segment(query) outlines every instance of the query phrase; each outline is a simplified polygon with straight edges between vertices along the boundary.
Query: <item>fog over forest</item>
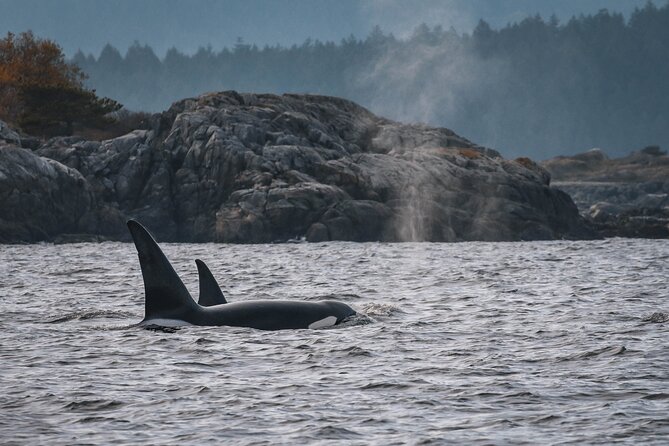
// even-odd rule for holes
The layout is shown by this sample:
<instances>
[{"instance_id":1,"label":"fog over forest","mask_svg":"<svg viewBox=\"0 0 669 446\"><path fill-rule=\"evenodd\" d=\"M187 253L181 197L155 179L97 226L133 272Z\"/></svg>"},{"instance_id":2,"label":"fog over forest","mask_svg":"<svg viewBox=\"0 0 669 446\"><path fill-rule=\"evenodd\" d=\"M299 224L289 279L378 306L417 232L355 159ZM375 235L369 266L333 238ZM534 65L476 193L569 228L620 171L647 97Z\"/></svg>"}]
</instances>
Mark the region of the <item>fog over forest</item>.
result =
<instances>
[{"instance_id":1,"label":"fog over forest","mask_svg":"<svg viewBox=\"0 0 669 446\"><path fill-rule=\"evenodd\" d=\"M538 159L600 147L613 156L656 143L669 148L669 2L655 5L650 3L627 16L606 10L560 22L556 17L533 16L503 27L494 27L481 20L471 33L420 24L409 36L395 36L376 26L365 38L350 37L334 43L308 39L298 46L257 46L240 39L234 46L218 51L209 46L188 55L172 48L161 59L151 47L137 43L123 52L109 44L97 55L78 53L72 59L89 75L88 84L100 94L114 98L132 110L159 111L167 108L172 101L210 91L233 89L246 92L291 92L333 95L354 100L380 115L403 121L416 121L447 127L477 143L498 149L506 156L526 155Z\"/></svg>"}]
</instances>

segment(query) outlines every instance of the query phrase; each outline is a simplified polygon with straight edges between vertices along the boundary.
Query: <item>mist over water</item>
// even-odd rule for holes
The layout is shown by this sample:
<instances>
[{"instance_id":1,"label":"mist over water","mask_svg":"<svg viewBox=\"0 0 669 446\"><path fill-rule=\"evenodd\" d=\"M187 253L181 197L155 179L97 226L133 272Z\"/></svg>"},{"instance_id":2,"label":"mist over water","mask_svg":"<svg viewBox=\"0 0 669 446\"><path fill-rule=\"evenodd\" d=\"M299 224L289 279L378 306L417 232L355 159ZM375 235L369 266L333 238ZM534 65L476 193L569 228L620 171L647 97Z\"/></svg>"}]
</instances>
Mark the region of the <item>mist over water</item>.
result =
<instances>
[{"instance_id":1,"label":"mist over water","mask_svg":"<svg viewBox=\"0 0 669 446\"><path fill-rule=\"evenodd\" d=\"M405 189L402 198L408 204L403 209L402 213L399 217L401 221L399 228L399 236L400 240L410 242L419 242L427 240L425 224L432 211L426 205L426 201L422 195L419 187L415 184L409 184Z\"/></svg>"},{"instance_id":2,"label":"mist over water","mask_svg":"<svg viewBox=\"0 0 669 446\"><path fill-rule=\"evenodd\" d=\"M196 257L206 260L230 301L258 298L279 299L337 298L350 304L372 321L322 330L291 330L272 332L226 327L189 327L174 331L149 331L133 326L143 317L143 287L135 249L131 244L115 243L62 245L0 246L0 326L2 330L0 386L0 439L9 444L149 443L162 444L319 444L324 443L369 444L450 442L472 444L511 443L663 444L669 431L666 414L669 347L666 341L669 245L665 240L612 239L592 242L350 244L346 243L263 245L164 244L164 250L191 291L197 291Z\"/></svg>"},{"instance_id":3,"label":"mist over water","mask_svg":"<svg viewBox=\"0 0 669 446\"><path fill-rule=\"evenodd\" d=\"M386 46L381 54L361 76L355 79L356 87L365 94L365 104L375 112L402 122L419 122L451 128L459 134L488 147L498 147L503 141L497 136L495 120L499 118L495 103L490 102L490 93L503 84L510 74L508 62L499 57L484 59L464 45L457 34L450 31L441 35L437 45L431 29L424 25L414 31L414 40L402 45Z\"/></svg>"}]
</instances>

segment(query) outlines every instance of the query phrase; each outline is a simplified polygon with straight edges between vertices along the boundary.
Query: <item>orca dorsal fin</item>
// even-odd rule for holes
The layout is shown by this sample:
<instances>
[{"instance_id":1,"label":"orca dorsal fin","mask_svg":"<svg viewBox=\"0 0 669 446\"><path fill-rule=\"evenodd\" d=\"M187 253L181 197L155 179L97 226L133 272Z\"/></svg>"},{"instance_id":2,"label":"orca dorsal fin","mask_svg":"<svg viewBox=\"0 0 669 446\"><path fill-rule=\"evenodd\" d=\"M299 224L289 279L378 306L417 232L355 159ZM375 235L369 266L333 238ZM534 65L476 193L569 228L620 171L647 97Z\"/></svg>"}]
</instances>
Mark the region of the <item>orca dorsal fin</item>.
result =
<instances>
[{"instance_id":1,"label":"orca dorsal fin","mask_svg":"<svg viewBox=\"0 0 669 446\"><path fill-rule=\"evenodd\" d=\"M212 306L222 304L226 304L227 302L215 278L205 263L199 259L195 260L198 269L199 283L199 305L204 306Z\"/></svg>"},{"instance_id":2,"label":"orca dorsal fin","mask_svg":"<svg viewBox=\"0 0 669 446\"><path fill-rule=\"evenodd\" d=\"M186 320L188 314L197 311L198 307L185 286L152 236L143 226L136 221L130 219L127 223L138 253L145 289L145 322L154 319L169 319Z\"/></svg>"}]
</instances>

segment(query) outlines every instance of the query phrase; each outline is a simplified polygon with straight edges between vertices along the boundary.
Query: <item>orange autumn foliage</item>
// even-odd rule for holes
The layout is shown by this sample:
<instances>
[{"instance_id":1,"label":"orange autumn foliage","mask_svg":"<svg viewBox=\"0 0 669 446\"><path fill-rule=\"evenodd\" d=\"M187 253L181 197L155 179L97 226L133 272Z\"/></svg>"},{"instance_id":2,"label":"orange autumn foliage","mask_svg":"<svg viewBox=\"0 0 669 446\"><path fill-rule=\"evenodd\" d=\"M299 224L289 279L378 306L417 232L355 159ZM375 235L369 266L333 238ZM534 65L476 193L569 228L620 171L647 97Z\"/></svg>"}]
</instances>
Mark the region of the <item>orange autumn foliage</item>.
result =
<instances>
[{"instance_id":1,"label":"orange autumn foliage","mask_svg":"<svg viewBox=\"0 0 669 446\"><path fill-rule=\"evenodd\" d=\"M46 136L60 134L71 134L74 125L78 122L93 126L105 123L105 115L118 109L122 106L109 98L98 98L93 91L85 89L83 83L86 77L76 65L67 62L61 48L55 42L35 37L30 31L17 35L9 32L4 39L0 39L0 119L19 126L25 131Z\"/></svg>"},{"instance_id":2,"label":"orange autumn foliage","mask_svg":"<svg viewBox=\"0 0 669 446\"><path fill-rule=\"evenodd\" d=\"M67 63L60 47L55 43L49 40L36 38L29 30L16 36L12 33L8 33L6 37L0 40L0 118L9 122L16 122L22 110L20 95L21 89L29 87L41 86L56 87L74 87L81 88L85 77L78 67Z\"/></svg>"},{"instance_id":3,"label":"orange autumn foliage","mask_svg":"<svg viewBox=\"0 0 669 446\"><path fill-rule=\"evenodd\" d=\"M477 159L482 157L482 154L478 151L473 149L467 148L463 148L458 150L458 153L464 157L470 159Z\"/></svg>"}]
</instances>

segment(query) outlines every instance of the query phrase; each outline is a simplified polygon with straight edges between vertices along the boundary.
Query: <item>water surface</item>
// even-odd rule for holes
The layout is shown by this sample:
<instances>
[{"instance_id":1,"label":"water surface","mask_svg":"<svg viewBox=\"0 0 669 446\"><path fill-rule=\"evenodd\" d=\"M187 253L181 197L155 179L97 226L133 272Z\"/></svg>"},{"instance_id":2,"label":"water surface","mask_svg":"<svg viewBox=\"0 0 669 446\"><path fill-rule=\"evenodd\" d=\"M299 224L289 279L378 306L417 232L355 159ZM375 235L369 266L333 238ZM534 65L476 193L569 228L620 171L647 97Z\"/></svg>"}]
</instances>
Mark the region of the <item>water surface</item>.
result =
<instances>
[{"instance_id":1,"label":"water surface","mask_svg":"<svg viewBox=\"0 0 669 446\"><path fill-rule=\"evenodd\" d=\"M143 286L134 246L122 243L0 246L0 444L222 444L354 444L625 443L666 444L669 433L669 301L669 241L614 239L588 242L360 244L346 243L265 245L165 244L164 250L192 292L197 293L196 257L206 260L229 300L339 298L371 319L332 329L267 332L231 327L187 327L172 332L144 330L134 325L143 318Z\"/></svg>"}]
</instances>

